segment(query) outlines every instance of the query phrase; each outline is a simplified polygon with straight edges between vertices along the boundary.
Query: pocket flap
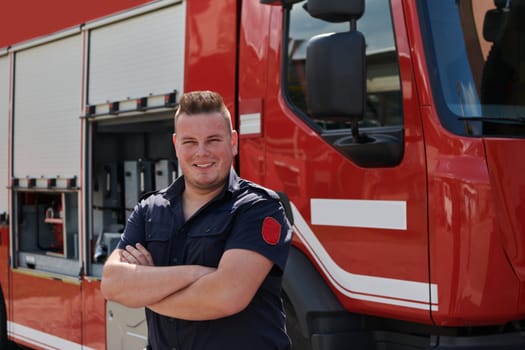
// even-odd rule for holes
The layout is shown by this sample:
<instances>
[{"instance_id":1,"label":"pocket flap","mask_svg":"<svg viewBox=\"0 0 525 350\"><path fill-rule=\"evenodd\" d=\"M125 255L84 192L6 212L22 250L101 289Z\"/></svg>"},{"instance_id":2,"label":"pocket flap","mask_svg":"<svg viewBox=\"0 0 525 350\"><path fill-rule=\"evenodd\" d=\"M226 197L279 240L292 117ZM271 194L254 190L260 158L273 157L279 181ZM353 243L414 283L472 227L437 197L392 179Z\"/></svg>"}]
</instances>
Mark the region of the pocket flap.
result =
<instances>
[{"instance_id":1,"label":"pocket flap","mask_svg":"<svg viewBox=\"0 0 525 350\"><path fill-rule=\"evenodd\" d=\"M171 226L167 225L167 224L150 221L147 221L145 229L146 233L146 238L145 236L146 241L168 241L171 235Z\"/></svg>"}]
</instances>

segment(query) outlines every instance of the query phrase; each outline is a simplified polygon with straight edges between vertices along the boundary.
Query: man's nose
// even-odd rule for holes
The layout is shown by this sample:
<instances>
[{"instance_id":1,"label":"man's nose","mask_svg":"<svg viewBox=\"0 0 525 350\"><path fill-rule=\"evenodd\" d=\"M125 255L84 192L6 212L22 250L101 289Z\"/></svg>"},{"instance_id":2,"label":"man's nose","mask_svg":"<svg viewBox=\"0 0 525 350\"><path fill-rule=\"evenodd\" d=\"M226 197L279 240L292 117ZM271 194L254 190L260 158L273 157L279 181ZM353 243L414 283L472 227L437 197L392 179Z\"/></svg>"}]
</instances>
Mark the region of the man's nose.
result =
<instances>
[{"instance_id":1,"label":"man's nose","mask_svg":"<svg viewBox=\"0 0 525 350\"><path fill-rule=\"evenodd\" d=\"M209 153L209 150L206 144L207 143L198 143L197 147L197 151L196 153L200 155L205 155Z\"/></svg>"}]
</instances>

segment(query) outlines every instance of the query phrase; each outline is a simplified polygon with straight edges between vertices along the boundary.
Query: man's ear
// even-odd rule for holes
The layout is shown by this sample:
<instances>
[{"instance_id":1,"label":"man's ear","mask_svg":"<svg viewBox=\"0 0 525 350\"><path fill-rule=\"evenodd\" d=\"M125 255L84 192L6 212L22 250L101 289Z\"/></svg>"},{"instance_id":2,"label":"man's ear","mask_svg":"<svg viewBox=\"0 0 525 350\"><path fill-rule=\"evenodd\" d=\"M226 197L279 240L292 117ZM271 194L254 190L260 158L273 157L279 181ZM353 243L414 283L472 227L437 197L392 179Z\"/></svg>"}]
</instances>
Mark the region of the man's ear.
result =
<instances>
[{"instance_id":1,"label":"man's ear","mask_svg":"<svg viewBox=\"0 0 525 350\"><path fill-rule=\"evenodd\" d=\"M234 131L233 129L232 134L231 140L232 144L232 152L234 156L236 156L238 152L238 134L235 129Z\"/></svg>"},{"instance_id":2,"label":"man's ear","mask_svg":"<svg viewBox=\"0 0 525 350\"><path fill-rule=\"evenodd\" d=\"M173 133L172 135L172 139L173 145L175 148L176 142L176 133Z\"/></svg>"}]
</instances>

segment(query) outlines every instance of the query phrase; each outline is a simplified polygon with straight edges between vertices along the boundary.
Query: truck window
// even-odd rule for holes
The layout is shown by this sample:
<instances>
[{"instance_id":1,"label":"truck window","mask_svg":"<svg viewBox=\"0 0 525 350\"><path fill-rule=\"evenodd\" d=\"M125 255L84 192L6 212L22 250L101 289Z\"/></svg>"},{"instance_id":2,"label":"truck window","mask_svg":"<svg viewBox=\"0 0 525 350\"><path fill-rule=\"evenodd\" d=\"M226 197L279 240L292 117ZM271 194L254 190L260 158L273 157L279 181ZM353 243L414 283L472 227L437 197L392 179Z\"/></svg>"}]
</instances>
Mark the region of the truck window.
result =
<instances>
[{"instance_id":1,"label":"truck window","mask_svg":"<svg viewBox=\"0 0 525 350\"><path fill-rule=\"evenodd\" d=\"M24 188L18 188L15 192L15 228L18 248L17 261L17 266L27 268L73 276L77 276L79 272L78 203L78 193L74 191L58 191L42 189L25 190Z\"/></svg>"},{"instance_id":2,"label":"truck window","mask_svg":"<svg viewBox=\"0 0 525 350\"><path fill-rule=\"evenodd\" d=\"M523 20L525 13L525 2L517 0L500 1L478 0L433 0L418 2L422 20L422 31L429 64L433 69L429 70L432 84L434 97L443 125L456 134L471 136L525 136L525 70L523 30Z\"/></svg>"},{"instance_id":3,"label":"truck window","mask_svg":"<svg viewBox=\"0 0 525 350\"><path fill-rule=\"evenodd\" d=\"M363 120L359 122L359 128L371 128L395 126L403 126L403 120L401 91L396 49L393 32L389 3L385 1L366 1L365 12L362 18L357 21L357 29L363 33L366 39L367 89L367 110ZM300 110L304 118L311 122L322 133L350 128L350 121L335 121L317 120L308 114L305 101L305 82L306 48L309 39L319 34L348 31L349 26L348 22L333 24L311 17L303 7L304 1L296 4L289 10L287 23L288 31L285 35L288 39L287 46L285 88L289 103Z\"/></svg>"},{"instance_id":4,"label":"truck window","mask_svg":"<svg viewBox=\"0 0 525 350\"><path fill-rule=\"evenodd\" d=\"M364 14L357 22L357 30L363 33L366 43L366 106L364 115L357 125L358 131L352 128L352 118L327 118L319 119L308 113L305 96L306 90L305 68L307 64L306 51L310 39L316 35L338 32L348 32L351 23L331 23L311 17L305 9L304 1L295 4L287 12L283 39L285 56L284 88L285 98L293 110L328 143L360 167L390 167L398 165L402 160L404 152L404 127L400 76L389 1L366 1ZM350 61L347 69L353 69Z\"/></svg>"}]
</instances>

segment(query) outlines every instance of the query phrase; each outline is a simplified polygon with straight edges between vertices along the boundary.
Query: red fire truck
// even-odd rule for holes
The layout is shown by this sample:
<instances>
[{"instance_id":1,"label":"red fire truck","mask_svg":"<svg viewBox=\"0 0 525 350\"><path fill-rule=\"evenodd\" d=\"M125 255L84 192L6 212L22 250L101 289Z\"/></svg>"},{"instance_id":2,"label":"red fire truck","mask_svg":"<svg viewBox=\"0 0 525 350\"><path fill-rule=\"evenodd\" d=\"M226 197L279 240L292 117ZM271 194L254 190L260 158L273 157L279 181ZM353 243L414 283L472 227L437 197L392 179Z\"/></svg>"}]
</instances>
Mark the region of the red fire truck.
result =
<instances>
[{"instance_id":1,"label":"red fire truck","mask_svg":"<svg viewBox=\"0 0 525 350\"><path fill-rule=\"evenodd\" d=\"M283 296L293 349L516 349L525 347L525 45L524 36L525 0L244 0L161 0L136 2L133 7L113 9L101 17L79 19L79 23L53 32L37 32L33 39L8 43L0 52L0 349L10 349L15 343L40 349L141 349L146 345L144 312L104 301L99 289L102 263L118 240L130 212L141 193L166 186L180 173L171 141L173 111L182 92L200 89L216 90L225 97L240 135L239 155L235 165L240 175L280 192L296 232L284 277Z\"/></svg>"}]
</instances>

